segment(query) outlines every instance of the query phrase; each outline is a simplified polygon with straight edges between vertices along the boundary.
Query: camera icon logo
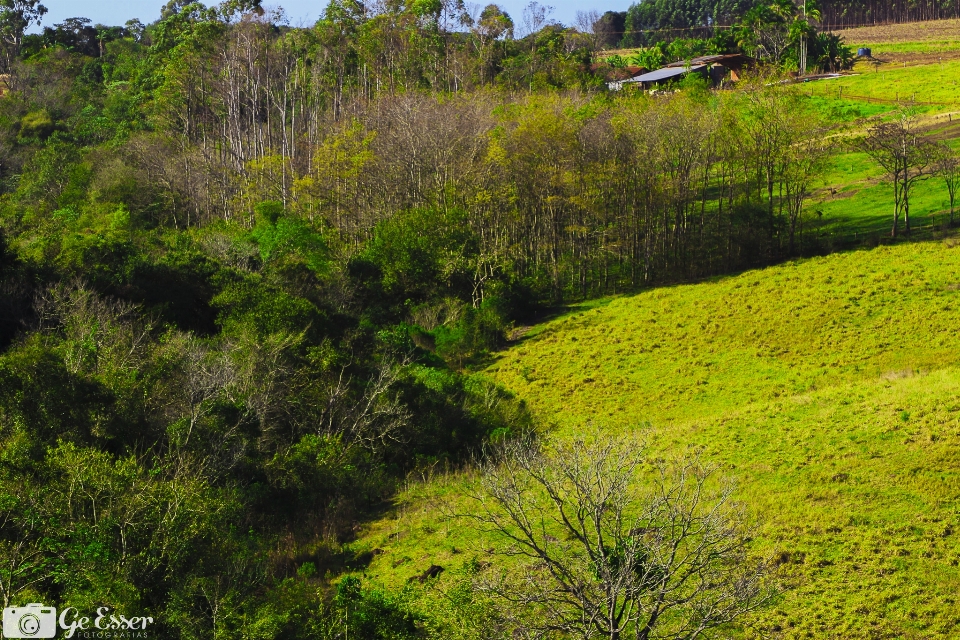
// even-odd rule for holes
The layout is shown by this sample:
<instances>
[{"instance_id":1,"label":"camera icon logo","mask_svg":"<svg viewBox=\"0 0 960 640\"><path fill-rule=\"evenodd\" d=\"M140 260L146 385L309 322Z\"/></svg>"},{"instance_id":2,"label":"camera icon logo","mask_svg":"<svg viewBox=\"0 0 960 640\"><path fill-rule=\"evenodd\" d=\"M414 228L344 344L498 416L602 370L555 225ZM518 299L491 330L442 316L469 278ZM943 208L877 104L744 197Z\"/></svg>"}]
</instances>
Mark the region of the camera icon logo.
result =
<instances>
[{"instance_id":1,"label":"camera icon logo","mask_svg":"<svg viewBox=\"0 0 960 640\"><path fill-rule=\"evenodd\" d=\"M48 607L38 603L31 603L23 607L8 607L3 610L2 629L4 638L54 638L57 629L56 608Z\"/></svg>"}]
</instances>

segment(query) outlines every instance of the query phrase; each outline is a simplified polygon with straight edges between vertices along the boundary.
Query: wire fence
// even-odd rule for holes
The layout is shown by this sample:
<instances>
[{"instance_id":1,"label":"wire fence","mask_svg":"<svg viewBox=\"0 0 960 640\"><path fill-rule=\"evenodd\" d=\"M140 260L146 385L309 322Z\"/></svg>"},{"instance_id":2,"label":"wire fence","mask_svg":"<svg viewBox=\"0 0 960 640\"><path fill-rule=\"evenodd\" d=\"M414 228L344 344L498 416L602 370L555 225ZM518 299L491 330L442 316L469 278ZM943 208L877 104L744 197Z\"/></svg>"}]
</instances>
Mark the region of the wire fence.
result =
<instances>
[{"instance_id":1,"label":"wire fence","mask_svg":"<svg viewBox=\"0 0 960 640\"><path fill-rule=\"evenodd\" d=\"M907 239L915 241L920 240L941 239L955 235L957 227L960 222L960 215L954 216L952 220L949 210L941 210L913 217L909 236L905 235L904 220L900 220L897 238L891 237L892 217L891 213L890 226L879 226L873 229L851 231L840 229L819 229L816 236L822 249L837 250L891 243Z\"/></svg>"},{"instance_id":2,"label":"wire fence","mask_svg":"<svg viewBox=\"0 0 960 640\"><path fill-rule=\"evenodd\" d=\"M919 106L927 106L960 107L960 101L940 101L918 100L916 92L906 93L902 96L898 94L893 98L863 95L844 91L843 85L835 88L827 87L815 87L810 83L804 83L802 91L805 95L829 98L846 99L871 103L895 105L905 104Z\"/></svg>"}]
</instances>

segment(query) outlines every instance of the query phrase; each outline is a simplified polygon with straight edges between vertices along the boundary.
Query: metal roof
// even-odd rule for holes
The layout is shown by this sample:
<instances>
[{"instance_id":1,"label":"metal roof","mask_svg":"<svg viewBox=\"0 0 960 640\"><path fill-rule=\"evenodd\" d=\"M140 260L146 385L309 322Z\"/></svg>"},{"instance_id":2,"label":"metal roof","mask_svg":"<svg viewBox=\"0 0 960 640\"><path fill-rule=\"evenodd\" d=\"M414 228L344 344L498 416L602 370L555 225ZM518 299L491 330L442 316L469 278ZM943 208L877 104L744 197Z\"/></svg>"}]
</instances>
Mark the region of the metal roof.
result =
<instances>
[{"instance_id":1,"label":"metal roof","mask_svg":"<svg viewBox=\"0 0 960 640\"><path fill-rule=\"evenodd\" d=\"M632 78L629 82L653 82L665 80L678 77L687 73L699 71L706 69L706 65L696 65L689 67L668 67Z\"/></svg>"},{"instance_id":2,"label":"metal roof","mask_svg":"<svg viewBox=\"0 0 960 640\"><path fill-rule=\"evenodd\" d=\"M709 55L692 58L691 60L674 62L667 65L667 67L682 67L688 64L696 65L705 64L722 64L726 62L745 64L753 63L753 59L742 54L716 54L714 55Z\"/></svg>"}]
</instances>

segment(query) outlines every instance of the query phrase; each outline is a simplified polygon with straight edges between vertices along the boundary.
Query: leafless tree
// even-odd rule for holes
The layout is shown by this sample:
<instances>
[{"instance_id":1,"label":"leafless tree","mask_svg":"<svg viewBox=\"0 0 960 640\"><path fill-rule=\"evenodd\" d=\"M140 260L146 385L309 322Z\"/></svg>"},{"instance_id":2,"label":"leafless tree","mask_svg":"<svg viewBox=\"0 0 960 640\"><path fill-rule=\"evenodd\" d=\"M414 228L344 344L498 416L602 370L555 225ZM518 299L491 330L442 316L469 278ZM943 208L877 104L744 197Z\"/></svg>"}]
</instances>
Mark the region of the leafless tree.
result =
<instances>
[{"instance_id":1,"label":"leafless tree","mask_svg":"<svg viewBox=\"0 0 960 640\"><path fill-rule=\"evenodd\" d=\"M359 398L351 394L352 384L345 370L341 371L339 378L330 388L326 407L318 428L321 433L332 436L341 436L349 443L356 443L373 450L381 448L390 440L397 441L402 430L412 416L408 408L399 398L396 391L402 369L412 361L408 355L399 361L387 359L380 362L376 371L367 381L362 394Z\"/></svg>"},{"instance_id":2,"label":"leafless tree","mask_svg":"<svg viewBox=\"0 0 960 640\"><path fill-rule=\"evenodd\" d=\"M577 11L576 16L575 25L578 31L582 33L592 34L595 32L594 25L600 20L601 16L597 10L594 9L586 11Z\"/></svg>"},{"instance_id":3,"label":"leafless tree","mask_svg":"<svg viewBox=\"0 0 960 640\"><path fill-rule=\"evenodd\" d=\"M523 29L521 37L536 33L548 23L548 19L554 10L554 6L543 5L533 0L524 7L522 14L522 21Z\"/></svg>"},{"instance_id":4,"label":"leafless tree","mask_svg":"<svg viewBox=\"0 0 960 640\"><path fill-rule=\"evenodd\" d=\"M562 637L623 639L698 638L764 605L771 594L768 563L749 559L743 517L731 501L731 488L695 458L674 467L648 460L645 448L634 439L597 435L563 444L540 445L530 440L507 444L484 466L479 489L473 496L479 505L472 516L500 541L499 553L510 558L509 569L485 571L479 586L505 605L502 612L517 637L537 638Z\"/></svg>"},{"instance_id":5,"label":"leafless tree","mask_svg":"<svg viewBox=\"0 0 960 640\"><path fill-rule=\"evenodd\" d=\"M779 64L791 42L789 32L783 25L777 24L765 24L756 26L756 34L761 58L766 57L775 63Z\"/></svg>"},{"instance_id":6,"label":"leafless tree","mask_svg":"<svg viewBox=\"0 0 960 640\"><path fill-rule=\"evenodd\" d=\"M788 160L785 164L783 174L783 191L785 197L789 230L789 250L791 255L795 255L797 243L803 244L803 206L808 196L811 182L821 171L829 152L829 145L821 139L816 139L811 135L791 145L787 151Z\"/></svg>"},{"instance_id":7,"label":"leafless tree","mask_svg":"<svg viewBox=\"0 0 960 640\"><path fill-rule=\"evenodd\" d=\"M40 293L34 301L41 330L59 332L64 339L64 364L73 374L83 370L109 377L136 370L148 356L149 342L156 323L151 318L142 314L137 306L114 298L99 295L81 281L56 285Z\"/></svg>"},{"instance_id":8,"label":"leafless tree","mask_svg":"<svg viewBox=\"0 0 960 640\"><path fill-rule=\"evenodd\" d=\"M860 144L861 149L881 165L893 182L895 209L891 237L896 237L899 230L899 220L902 213L904 220L904 234L910 234L909 203L910 187L925 174L933 155L933 143L926 139L919 131L915 115L909 109L901 109L894 120L873 126Z\"/></svg>"},{"instance_id":9,"label":"leafless tree","mask_svg":"<svg viewBox=\"0 0 960 640\"><path fill-rule=\"evenodd\" d=\"M934 169L935 173L944 180L948 192L950 204L950 214L949 223L951 227L954 223L955 205L955 200L958 184L960 184L960 157L954 149L945 142L942 142L936 146L935 154Z\"/></svg>"},{"instance_id":10,"label":"leafless tree","mask_svg":"<svg viewBox=\"0 0 960 640\"><path fill-rule=\"evenodd\" d=\"M246 444L240 433L242 417L219 424L213 420L217 407L223 403L236 402L242 398L243 385L236 364L225 349L209 345L191 335L177 332L169 335L164 345L163 357L170 362L173 383L164 389L157 389L155 393L164 403L160 408L169 424L167 428L170 450L168 455L173 462L174 475L207 478L220 477L238 464L244 452Z\"/></svg>"},{"instance_id":11,"label":"leafless tree","mask_svg":"<svg viewBox=\"0 0 960 640\"><path fill-rule=\"evenodd\" d=\"M54 569L49 562L49 550L44 547L40 525L42 517L36 503L36 496L25 487L8 486L4 488L4 502L0 506L0 590L4 608L9 606L18 594L51 577Z\"/></svg>"},{"instance_id":12,"label":"leafless tree","mask_svg":"<svg viewBox=\"0 0 960 640\"><path fill-rule=\"evenodd\" d=\"M597 51L601 48L600 41L600 37L595 27L601 20L601 15L596 9L585 11L577 11L576 15L575 26L578 32L584 36L583 40L588 46L591 52Z\"/></svg>"}]
</instances>

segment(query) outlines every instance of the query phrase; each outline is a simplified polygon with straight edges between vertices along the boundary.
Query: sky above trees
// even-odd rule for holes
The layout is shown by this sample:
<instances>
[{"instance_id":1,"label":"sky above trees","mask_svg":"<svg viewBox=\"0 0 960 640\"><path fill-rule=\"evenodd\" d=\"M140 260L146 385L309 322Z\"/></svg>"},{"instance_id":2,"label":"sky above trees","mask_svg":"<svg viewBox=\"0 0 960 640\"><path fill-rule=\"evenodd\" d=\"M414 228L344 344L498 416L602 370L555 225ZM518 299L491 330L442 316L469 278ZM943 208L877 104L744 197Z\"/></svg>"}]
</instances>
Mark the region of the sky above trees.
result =
<instances>
[{"instance_id":1,"label":"sky above trees","mask_svg":"<svg viewBox=\"0 0 960 640\"><path fill-rule=\"evenodd\" d=\"M162 0L109 0L105 2L91 2L87 0L51 0L45 3L50 12L44 18L42 26L51 26L68 18L78 16L90 18L92 22L113 25L121 25L129 19L136 18L147 24L159 17ZM581 0L553 0L542 3L554 6L555 10L551 17L566 24L574 24L577 11L597 10L601 12L608 10L627 10L631 0L609 0L601 6ZM286 0L282 2L264 1L264 7L282 6L292 25L313 23L326 3L318 0ZM526 3L522 0L505 0L499 3L515 20L519 18ZM204 4L214 4L210 0ZM33 31L40 31L35 26Z\"/></svg>"}]
</instances>

